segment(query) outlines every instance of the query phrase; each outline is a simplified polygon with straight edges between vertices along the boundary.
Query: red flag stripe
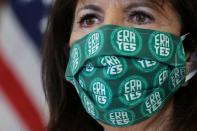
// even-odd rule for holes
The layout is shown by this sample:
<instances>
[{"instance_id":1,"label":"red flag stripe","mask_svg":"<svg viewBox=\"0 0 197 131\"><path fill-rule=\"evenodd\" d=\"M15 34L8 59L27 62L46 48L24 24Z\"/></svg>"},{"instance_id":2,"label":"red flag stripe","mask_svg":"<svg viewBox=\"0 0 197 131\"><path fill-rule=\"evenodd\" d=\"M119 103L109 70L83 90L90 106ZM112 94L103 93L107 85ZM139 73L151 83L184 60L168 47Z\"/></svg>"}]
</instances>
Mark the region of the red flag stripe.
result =
<instances>
[{"instance_id":1,"label":"red flag stripe","mask_svg":"<svg viewBox=\"0 0 197 131\"><path fill-rule=\"evenodd\" d=\"M43 131L44 129L43 123L40 116L38 112L34 106L33 103L29 97L25 92L24 90L24 86L19 81L15 75L11 70L8 65L3 58L2 54L0 54L0 82L2 86L1 87L3 91L8 98L11 103L16 111L20 116L26 125L33 131Z\"/></svg>"}]
</instances>

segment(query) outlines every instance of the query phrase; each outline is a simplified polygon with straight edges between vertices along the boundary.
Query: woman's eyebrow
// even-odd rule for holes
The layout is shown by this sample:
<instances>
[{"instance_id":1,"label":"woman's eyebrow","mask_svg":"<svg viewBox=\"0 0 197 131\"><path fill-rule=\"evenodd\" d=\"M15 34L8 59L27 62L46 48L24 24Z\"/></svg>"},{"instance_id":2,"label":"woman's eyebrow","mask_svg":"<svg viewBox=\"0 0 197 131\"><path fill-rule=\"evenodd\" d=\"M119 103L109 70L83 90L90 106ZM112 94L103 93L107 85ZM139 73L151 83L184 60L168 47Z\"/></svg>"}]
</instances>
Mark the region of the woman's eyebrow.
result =
<instances>
[{"instance_id":1,"label":"woman's eyebrow","mask_svg":"<svg viewBox=\"0 0 197 131\"><path fill-rule=\"evenodd\" d=\"M149 0L148 1L144 1L134 2L130 2L125 6L124 11L124 12L128 12L126 11L133 9L131 8L143 7L147 7L158 10L158 11L162 11L162 4L161 4L157 2L157 3L153 1Z\"/></svg>"},{"instance_id":2,"label":"woman's eyebrow","mask_svg":"<svg viewBox=\"0 0 197 131\"><path fill-rule=\"evenodd\" d=\"M156 11L162 15L164 17L168 19L165 13L163 5L165 1L166 0L161 1L163 0L160 1L152 0L145 0L147 1L143 1L129 2L126 6L125 4L125 8L123 10L124 12L128 12L132 9L134 9L140 7L147 7L152 9Z\"/></svg>"},{"instance_id":3,"label":"woman's eyebrow","mask_svg":"<svg viewBox=\"0 0 197 131\"><path fill-rule=\"evenodd\" d=\"M89 4L85 5L77 10L77 13L81 11L82 10L88 9L92 10L103 13L103 11L99 6L92 4Z\"/></svg>"}]
</instances>

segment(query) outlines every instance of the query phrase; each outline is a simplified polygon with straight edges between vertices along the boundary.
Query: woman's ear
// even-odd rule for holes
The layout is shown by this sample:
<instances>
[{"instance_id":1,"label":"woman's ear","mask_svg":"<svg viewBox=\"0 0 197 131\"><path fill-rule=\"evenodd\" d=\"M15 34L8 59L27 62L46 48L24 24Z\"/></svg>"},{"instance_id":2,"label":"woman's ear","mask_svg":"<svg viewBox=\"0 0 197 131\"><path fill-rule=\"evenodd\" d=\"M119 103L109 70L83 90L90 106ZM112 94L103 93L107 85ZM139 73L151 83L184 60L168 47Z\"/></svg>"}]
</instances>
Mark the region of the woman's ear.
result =
<instances>
[{"instance_id":1,"label":"woman's ear","mask_svg":"<svg viewBox=\"0 0 197 131\"><path fill-rule=\"evenodd\" d=\"M186 55L186 61L187 69L187 73L189 73L197 68L197 50L196 50L192 52L187 52Z\"/></svg>"}]
</instances>

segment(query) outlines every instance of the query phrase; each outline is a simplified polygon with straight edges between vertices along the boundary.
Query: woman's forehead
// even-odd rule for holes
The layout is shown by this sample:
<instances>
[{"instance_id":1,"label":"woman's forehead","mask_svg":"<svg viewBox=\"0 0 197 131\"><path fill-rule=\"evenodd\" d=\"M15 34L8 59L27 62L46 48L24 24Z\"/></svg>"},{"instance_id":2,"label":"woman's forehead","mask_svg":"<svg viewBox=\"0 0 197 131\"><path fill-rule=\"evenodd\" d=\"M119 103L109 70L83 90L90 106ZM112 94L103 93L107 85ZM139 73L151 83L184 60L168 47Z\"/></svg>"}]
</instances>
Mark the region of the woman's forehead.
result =
<instances>
[{"instance_id":1,"label":"woman's forehead","mask_svg":"<svg viewBox=\"0 0 197 131\"><path fill-rule=\"evenodd\" d=\"M153 4L159 4L160 2L160 4L166 1L170 1L168 0L78 0L79 3L84 3L82 4L89 3L96 3L94 2L99 3L118 3L125 4L133 2L149 2Z\"/></svg>"},{"instance_id":2,"label":"woman's forehead","mask_svg":"<svg viewBox=\"0 0 197 131\"><path fill-rule=\"evenodd\" d=\"M81 6L79 7L89 4L94 4L98 5L103 6L103 7L108 6L112 4L116 4L118 6L126 6L133 3L140 3L149 4L151 7L151 5L156 7L157 8L162 8L165 2L166 3L167 1L169 2L170 0L78 0L78 7Z\"/></svg>"}]
</instances>

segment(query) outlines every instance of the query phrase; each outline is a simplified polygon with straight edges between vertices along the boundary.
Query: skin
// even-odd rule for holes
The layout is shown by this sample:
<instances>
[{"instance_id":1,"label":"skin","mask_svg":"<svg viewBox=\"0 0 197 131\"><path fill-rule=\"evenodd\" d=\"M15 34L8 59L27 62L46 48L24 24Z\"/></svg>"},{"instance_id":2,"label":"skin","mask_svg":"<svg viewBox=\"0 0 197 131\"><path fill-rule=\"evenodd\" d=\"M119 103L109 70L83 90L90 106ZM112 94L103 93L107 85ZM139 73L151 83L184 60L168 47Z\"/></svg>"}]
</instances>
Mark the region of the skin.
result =
<instances>
[{"instance_id":1,"label":"skin","mask_svg":"<svg viewBox=\"0 0 197 131\"><path fill-rule=\"evenodd\" d=\"M157 5L153 2L149 0L79 0L76 8L74 22L69 44L72 45L72 43L86 35L94 30L99 27L107 24L111 24L124 26L141 28L158 30L168 32L178 36L180 35L181 26L179 16L169 2L165 2L162 4L162 8ZM105 131L154 131L158 130L161 131L165 131L169 128L170 120L173 110L173 98L166 105L159 113L152 117L146 120L132 126L124 127L119 128L110 126L99 122L103 127Z\"/></svg>"}]
</instances>

